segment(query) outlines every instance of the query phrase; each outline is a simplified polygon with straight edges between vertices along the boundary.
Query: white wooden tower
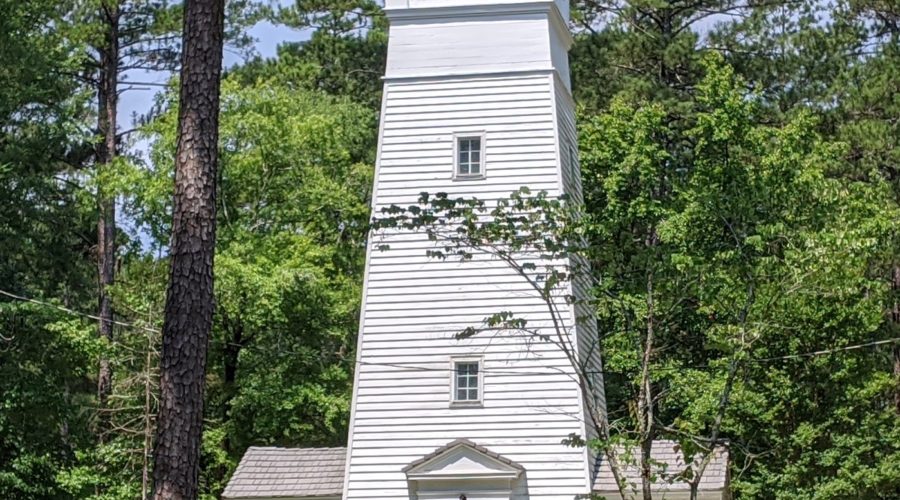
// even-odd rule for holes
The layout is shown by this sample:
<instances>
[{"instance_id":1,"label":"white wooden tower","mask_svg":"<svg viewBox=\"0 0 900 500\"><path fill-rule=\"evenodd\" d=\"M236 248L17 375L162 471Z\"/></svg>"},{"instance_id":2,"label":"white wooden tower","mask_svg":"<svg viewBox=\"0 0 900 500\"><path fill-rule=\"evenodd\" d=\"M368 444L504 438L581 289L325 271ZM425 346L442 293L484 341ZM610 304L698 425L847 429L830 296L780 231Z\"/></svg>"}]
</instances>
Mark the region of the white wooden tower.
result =
<instances>
[{"instance_id":1,"label":"white wooden tower","mask_svg":"<svg viewBox=\"0 0 900 500\"><path fill-rule=\"evenodd\" d=\"M510 311L529 318L529 324L547 322L546 306L521 278L503 263L483 257L465 262L432 260L425 255L430 244L422 234L388 235L389 252L368 251L344 491L344 499L570 499L591 491L593 459L586 450L560 444L569 435L591 436L583 399L570 362L552 344L528 343L521 333L509 332L457 341L453 334L495 312ZM581 198L574 115L567 52L572 40L567 25L569 0L385 0L390 33L373 204L375 211L393 204L414 205L422 191L488 200L502 198L521 187ZM579 326L569 330L584 357L597 334L593 326ZM575 310L565 312L574 325ZM599 358L592 361L599 373Z\"/></svg>"}]
</instances>

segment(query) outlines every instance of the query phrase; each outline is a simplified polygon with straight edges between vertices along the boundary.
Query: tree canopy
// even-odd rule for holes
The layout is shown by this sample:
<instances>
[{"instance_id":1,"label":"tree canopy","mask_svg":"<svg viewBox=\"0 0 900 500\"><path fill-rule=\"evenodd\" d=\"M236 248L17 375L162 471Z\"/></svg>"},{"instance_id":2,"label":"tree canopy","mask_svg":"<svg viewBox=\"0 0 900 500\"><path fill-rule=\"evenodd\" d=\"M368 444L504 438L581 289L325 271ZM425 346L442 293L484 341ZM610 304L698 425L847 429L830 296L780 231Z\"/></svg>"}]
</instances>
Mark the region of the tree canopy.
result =
<instances>
[{"instance_id":1,"label":"tree canopy","mask_svg":"<svg viewBox=\"0 0 900 500\"><path fill-rule=\"evenodd\" d=\"M731 471L735 498L784 499L897 498L900 494L900 317L900 13L891 2L862 0L745 2L726 0L578 0L573 3L572 77L578 115L584 205L517 190L507 205L543 212L548 218L527 228L536 233L564 231L552 252L578 252L595 282L588 302L603 351L609 430L597 447L669 437L695 452L714 442L728 443L734 458ZM0 360L0 498L146 498L158 402L158 366L170 242L178 101L174 76L133 123L120 123L114 132L118 154L101 173L103 133L96 67L105 38L103 8L120 8L121 70L173 70L180 54L181 3L161 1L0 1ZM379 3L367 0L299 0L287 3L229 1L226 37L245 54L252 45L247 28L261 19L304 34L305 41L281 44L274 58L249 57L225 70L221 84L215 302L209 357L200 496L216 499L248 445L339 446L346 443L365 255L372 216L370 208L387 34ZM118 211L114 284L98 285L100 194ZM114 313L112 341L99 337L100 293L108 293ZM431 192L424 201L435 213L479 211L471 200L459 206ZM113 380L103 409L97 393L99 360L109 361ZM509 230L463 218L471 234L503 240ZM499 315L486 320L517 328L515 318Z\"/></svg>"}]
</instances>

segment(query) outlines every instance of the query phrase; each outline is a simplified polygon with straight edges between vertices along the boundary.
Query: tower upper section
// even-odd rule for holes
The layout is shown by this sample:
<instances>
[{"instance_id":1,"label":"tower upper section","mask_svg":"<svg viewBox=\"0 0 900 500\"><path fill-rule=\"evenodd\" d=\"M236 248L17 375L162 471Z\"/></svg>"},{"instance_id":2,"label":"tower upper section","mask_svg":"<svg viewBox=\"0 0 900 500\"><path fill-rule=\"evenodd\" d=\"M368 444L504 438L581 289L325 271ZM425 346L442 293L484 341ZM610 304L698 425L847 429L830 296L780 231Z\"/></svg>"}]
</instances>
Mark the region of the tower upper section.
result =
<instances>
[{"instance_id":1,"label":"tower upper section","mask_svg":"<svg viewBox=\"0 0 900 500\"><path fill-rule=\"evenodd\" d=\"M403 9L448 8L456 8L463 7L467 8L480 7L505 7L513 5L547 3L554 3L564 19L568 19L569 13L569 4L568 0L386 0L385 8L392 11Z\"/></svg>"},{"instance_id":2,"label":"tower upper section","mask_svg":"<svg viewBox=\"0 0 900 500\"><path fill-rule=\"evenodd\" d=\"M385 0L385 10L390 22L390 31L386 79L419 78L499 74L541 71L555 71L565 86L569 87L568 51L572 42L567 22L569 13L568 0Z\"/></svg>"}]
</instances>

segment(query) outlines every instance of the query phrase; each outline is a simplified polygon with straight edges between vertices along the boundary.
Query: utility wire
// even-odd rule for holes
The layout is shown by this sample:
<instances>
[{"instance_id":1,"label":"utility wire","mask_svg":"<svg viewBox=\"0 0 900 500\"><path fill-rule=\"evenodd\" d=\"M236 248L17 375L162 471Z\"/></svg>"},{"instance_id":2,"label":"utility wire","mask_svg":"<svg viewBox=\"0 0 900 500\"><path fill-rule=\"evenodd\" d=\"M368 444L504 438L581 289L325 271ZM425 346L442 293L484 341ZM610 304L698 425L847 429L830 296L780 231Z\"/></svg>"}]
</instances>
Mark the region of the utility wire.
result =
<instances>
[{"instance_id":1,"label":"utility wire","mask_svg":"<svg viewBox=\"0 0 900 500\"><path fill-rule=\"evenodd\" d=\"M801 358L814 357L841 352L857 350L863 348L896 343L900 343L900 337L837 348L777 357L750 359L749 361L758 363ZM382 363L362 361L357 361L358 365L380 366L398 368L413 371L449 372L456 370L452 368L440 368L392 363ZM544 375L556 373L565 373L561 368L548 367L551 371L537 372L515 371L505 371L483 367L482 371L486 373L516 375ZM709 369L709 365L698 366L658 367L650 369L654 371L674 371L688 369ZM614 372L598 370L584 372L590 374L613 374L617 375L628 374L625 372Z\"/></svg>"},{"instance_id":2,"label":"utility wire","mask_svg":"<svg viewBox=\"0 0 900 500\"><path fill-rule=\"evenodd\" d=\"M97 321L105 321L113 325L144 330L153 333L160 333L156 330L145 326L113 320L106 320L94 315L78 311L51 303L19 295L0 289L0 295L14 299L56 309L71 315L82 316ZM761 363L774 361L812 357L889 344L900 343L900 337L887 339L831 349L813 351L805 353L765 358L751 359L748 361ZM357 361L358 364L393 367L419 371L439 371L446 372L452 370L449 369L405 365L401 364L379 363ZM669 368L659 367L654 370L705 369L709 366L682 366ZM507 374L548 374L548 372L534 373L515 371L511 371ZM619 372L590 371L588 373L622 374ZM560 370L556 373L565 373Z\"/></svg>"},{"instance_id":3,"label":"utility wire","mask_svg":"<svg viewBox=\"0 0 900 500\"><path fill-rule=\"evenodd\" d=\"M99 321L123 327L139 329L154 333L159 333L157 330L143 326L114 320L104 319L94 315L78 311L51 303L42 301L35 299L17 295L0 289L0 294L16 300L37 304L46 307L57 309L71 315L80 316Z\"/></svg>"},{"instance_id":4,"label":"utility wire","mask_svg":"<svg viewBox=\"0 0 900 500\"><path fill-rule=\"evenodd\" d=\"M499 375L549 375L554 374L573 375L560 368L554 367L547 367L548 371L526 371L507 369L497 369L481 367L481 372ZM442 373L455 372L456 368L440 368L408 365L396 363L382 363L361 361L357 361L357 365L388 367L403 369L411 371L424 372L440 372ZM599 371L587 372L590 373L603 373Z\"/></svg>"},{"instance_id":5,"label":"utility wire","mask_svg":"<svg viewBox=\"0 0 900 500\"><path fill-rule=\"evenodd\" d=\"M815 351L799 354L789 355L777 357L754 359L751 361L764 362L811 357L845 351L857 350L862 348L895 343L900 343L900 337L894 338L860 344L832 349Z\"/></svg>"}]
</instances>

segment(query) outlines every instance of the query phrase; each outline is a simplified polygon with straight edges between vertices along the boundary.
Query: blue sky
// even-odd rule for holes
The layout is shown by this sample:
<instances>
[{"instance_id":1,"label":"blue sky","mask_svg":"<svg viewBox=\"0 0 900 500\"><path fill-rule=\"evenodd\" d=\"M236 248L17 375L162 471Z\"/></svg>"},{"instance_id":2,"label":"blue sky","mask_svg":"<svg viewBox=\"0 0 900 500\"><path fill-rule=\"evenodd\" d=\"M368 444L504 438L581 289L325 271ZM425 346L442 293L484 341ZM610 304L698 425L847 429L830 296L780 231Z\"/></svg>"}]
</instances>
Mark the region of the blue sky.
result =
<instances>
[{"instance_id":1,"label":"blue sky","mask_svg":"<svg viewBox=\"0 0 900 500\"><path fill-rule=\"evenodd\" d=\"M267 58L275 57L278 45L285 42L306 40L308 36L307 32L274 25L266 22L257 25L248 32L256 40L254 47L254 54ZM130 90L122 94L119 107L119 124L121 130L130 129L133 125L135 116L145 113L150 109L155 95L161 88L153 86ZM139 82L166 83L171 75L167 73L132 72L127 75L128 80ZM231 67L240 64L244 61L241 56L226 50L224 57L224 66Z\"/></svg>"}]
</instances>

